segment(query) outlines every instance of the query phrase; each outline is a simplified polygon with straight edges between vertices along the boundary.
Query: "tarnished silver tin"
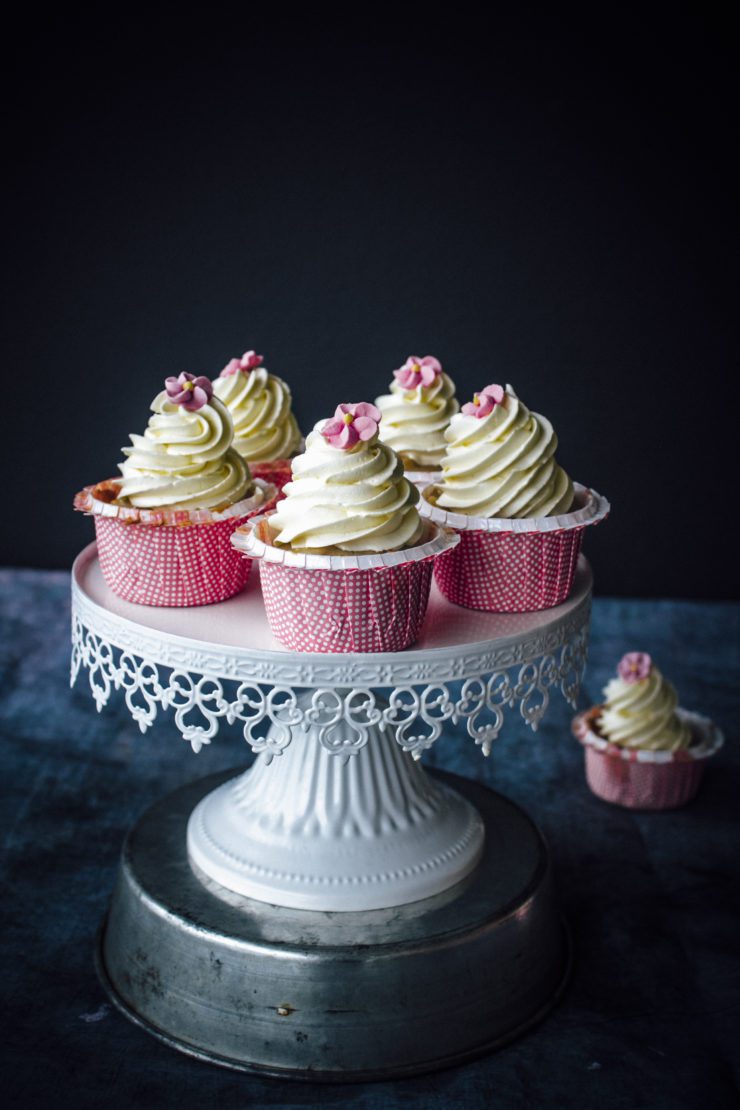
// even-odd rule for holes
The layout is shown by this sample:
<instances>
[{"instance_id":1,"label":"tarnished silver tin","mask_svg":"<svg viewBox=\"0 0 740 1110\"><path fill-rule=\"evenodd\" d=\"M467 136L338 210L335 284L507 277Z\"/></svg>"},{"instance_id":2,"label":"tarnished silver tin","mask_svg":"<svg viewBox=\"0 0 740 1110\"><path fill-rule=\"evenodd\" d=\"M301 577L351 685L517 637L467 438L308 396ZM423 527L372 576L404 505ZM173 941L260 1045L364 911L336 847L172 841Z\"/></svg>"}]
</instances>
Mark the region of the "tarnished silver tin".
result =
<instances>
[{"instance_id":1,"label":"tarnished silver tin","mask_svg":"<svg viewBox=\"0 0 740 1110\"><path fill-rule=\"evenodd\" d=\"M498 1048L539 1021L560 995L569 966L567 938L555 904L546 844L529 818L513 803L480 785L445 773L439 776L478 808L486 824L484 856L476 870L459 885L433 898L386 910L334 913L281 908L234 894L195 874L186 854L186 823L197 801L230 775L222 773L186 786L153 806L131 832L125 844L117 888L101 936L98 971L115 1004L130 1018L177 1049L221 1065L285 1077L346 1081L405 1075L448 1066Z\"/></svg>"}]
</instances>

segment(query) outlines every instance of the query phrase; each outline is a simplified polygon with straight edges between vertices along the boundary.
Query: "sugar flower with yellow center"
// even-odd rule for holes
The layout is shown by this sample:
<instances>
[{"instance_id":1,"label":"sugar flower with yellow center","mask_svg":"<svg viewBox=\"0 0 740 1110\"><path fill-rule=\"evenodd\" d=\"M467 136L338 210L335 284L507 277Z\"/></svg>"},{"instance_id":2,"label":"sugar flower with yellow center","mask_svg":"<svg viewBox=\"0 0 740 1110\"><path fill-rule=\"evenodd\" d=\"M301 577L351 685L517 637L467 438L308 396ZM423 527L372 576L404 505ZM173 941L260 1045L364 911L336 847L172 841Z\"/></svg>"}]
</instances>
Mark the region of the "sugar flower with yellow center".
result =
<instances>
[{"instance_id":1,"label":"sugar flower with yellow center","mask_svg":"<svg viewBox=\"0 0 740 1110\"><path fill-rule=\"evenodd\" d=\"M503 401L505 394L504 388L496 383L485 387L482 391L474 393L472 402L465 404L462 408L463 413L480 419L490 414L496 406Z\"/></svg>"},{"instance_id":2,"label":"sugar flower with yellow center","mask_svg":"<svg viewBox=\"0 0 740 1110\"><path fill-rule=\"evenodd\" d=\"M442 368L439 360L432 356L426 356L422 358L415 356L410 356L401 368L394 372L394 379L405 389L415 389L420 386L427 387L433 384L442 372Z\"/></svg>"},{"instance_id":3,"label":"sugar flower with yellow center","mask_svg":"<svg viewBox=\"0 0 740 1110\"><path fill-rule=\"evenodd\" d=\"M184 372L177 377L172 376L165 379L165 388L168 402L181 406L191 412L197 411L209 402L213 394L213 387L210 379L204 376L197 376Z\"/></svg>"},{"instance_id":4,"label":"sugar flower with yellow center","mask_svg":"<svg viewBox=\"0 0 740 1110\"><path fill-rule=\"evenodd\" d=\"M652 659L648 653L640 652L629 652L624 655L617 666L618 675L624 682L631 684L639 682L649 677L652 671Z\"/></svg>"},{"instance_id":5,"label":"sugar flower with yellow center","mask_svg":"<svg viewBox=\"0 0 740 1110\"><path fill-rule=\"evenodd\" d=\"M370 403L362 402L354 404L341 404L337 406L333 419L326 424L320 433L332 446L342 450L349 450L360 441L367 441L377 434L381 415L380 410Z\"/></svg>"},{"instance_id":6,"label":"sugar flower with yellow center","mask_svg":"<svg viewBox=\"0 0 740 1110\"><path fill-rule=\"evenodd\" d=\"M232 358L220 373L219 377L224 378L232 376L240 372L247 374L262 364L265 357L256 354L253 350L245 351L240 359Z\"/></svg>"}]
</instances>

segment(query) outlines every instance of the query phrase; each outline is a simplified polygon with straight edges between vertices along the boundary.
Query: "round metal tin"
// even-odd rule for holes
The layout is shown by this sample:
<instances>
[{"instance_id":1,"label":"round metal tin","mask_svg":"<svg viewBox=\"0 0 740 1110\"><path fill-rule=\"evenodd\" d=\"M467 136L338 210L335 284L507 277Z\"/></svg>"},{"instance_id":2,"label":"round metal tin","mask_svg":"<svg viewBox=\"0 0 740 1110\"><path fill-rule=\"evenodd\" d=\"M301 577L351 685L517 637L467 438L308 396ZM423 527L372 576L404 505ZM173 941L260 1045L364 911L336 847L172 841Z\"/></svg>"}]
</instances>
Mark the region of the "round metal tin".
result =
<instances>
[{"instance_id":1,"label":"round metal tin","mask_svg":"<svg viewBox=\"0 0 740 1110\"><path fill-rule=\"evenodd\" d=\"M236 771L194 782L155 804L132 830L124 846L119 879L100 939L97 968L114 1003L131 1019L176 1049L224 1066L284 1077L339 1081L376 1079L413 1074L456 1064L500 1047L538 1022L559 997L570 969L567 936L555 904L547 846L531 820L514 803L472 781L432 771L477 807L487 827L481 864L465 880L436 897L385 910L333 912L287 909L240 896L195 873L186 851L186 823L197 801Z\"/></svg>"}]
</instances>

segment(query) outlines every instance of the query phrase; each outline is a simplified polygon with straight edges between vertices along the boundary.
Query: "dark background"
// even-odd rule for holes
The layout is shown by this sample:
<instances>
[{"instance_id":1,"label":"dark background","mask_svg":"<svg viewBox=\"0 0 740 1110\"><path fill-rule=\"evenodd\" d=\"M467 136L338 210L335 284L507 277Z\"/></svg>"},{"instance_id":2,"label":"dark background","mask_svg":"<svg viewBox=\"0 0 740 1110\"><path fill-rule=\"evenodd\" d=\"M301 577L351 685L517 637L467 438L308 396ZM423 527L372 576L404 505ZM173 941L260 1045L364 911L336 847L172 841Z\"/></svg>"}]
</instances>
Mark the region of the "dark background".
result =
<instances>
[{"instance_id":1,"label":"dark background","mask_svg":"<svg viewBox=\"0 0 740 1110\"><path fill-rule=\"evenodd\" d=\"M373 399L409 353L438 355L465 398L490 381L511 382L529 406L551 417L560 437L559 459L575 478L610 496L613 515L586 542L601 594L714 598L737 596L736 553L727 535L736 506L735 312L737 295L733 165L736 134L731 33L715 13L684 18L675 8L634 18L617 8L598 17L432 21L422 8L411 30L369 8L363 29L330 23L267 25L129 23L102 27L67 16L30 31L6 66L10 157L3 178L8 271L3 302L6 508L0 563L63 568L92 536L92 523L71 511L72 496L82 485L113 475L130 431L142 431L163 376L183 370L216 374L229 358L253 346L289 381L303 430L344 400Z\"/></svg>"}]
</instances>

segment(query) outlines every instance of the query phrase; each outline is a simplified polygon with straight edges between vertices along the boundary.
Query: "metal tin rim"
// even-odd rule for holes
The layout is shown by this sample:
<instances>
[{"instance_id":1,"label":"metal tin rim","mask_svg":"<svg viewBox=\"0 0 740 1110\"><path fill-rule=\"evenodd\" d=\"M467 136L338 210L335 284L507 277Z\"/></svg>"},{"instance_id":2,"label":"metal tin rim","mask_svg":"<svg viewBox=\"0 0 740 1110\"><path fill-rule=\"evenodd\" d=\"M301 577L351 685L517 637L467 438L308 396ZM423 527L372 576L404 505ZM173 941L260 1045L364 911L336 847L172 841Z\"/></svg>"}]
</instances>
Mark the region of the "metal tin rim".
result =
<instances>
[{"instance_id":1,"label":"metal tin rim","mask_svg":"<svg viewBox=\"0 0 740 1110\"><path fill-rule=\"evenodd\" d=\"M561 1000L569 984L573 966L573 948L571 935L565 918L561 916L560 921L565 948L565 957L562 975L554 992L537 1011L521 1024L502 1035L453 1055L436 1057L416 1064L362 1072L281 1069L260 1064L240 1061L209 1052L190 1043L176 1038L157 1027L141 1016L126 1003L117 992L108 975L103 956L103 946L107 921L107 914L97 934L94 955L94 966L101 985L111 1002L122 1015L163 1044L197 1060L230 1070L277 1079L336 1084L349 1083L378 1082L390 1079L409 1078L418 1075L447 1069L470 1062L505 1047L525 1035L540 1023Z\"/></svg>"}]
</instances>

